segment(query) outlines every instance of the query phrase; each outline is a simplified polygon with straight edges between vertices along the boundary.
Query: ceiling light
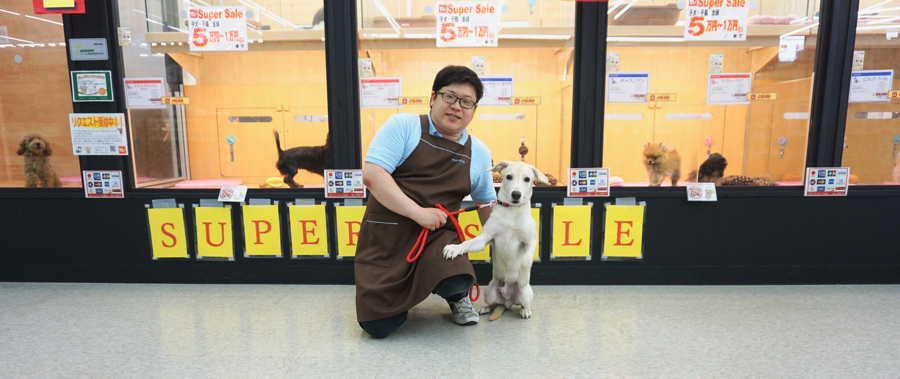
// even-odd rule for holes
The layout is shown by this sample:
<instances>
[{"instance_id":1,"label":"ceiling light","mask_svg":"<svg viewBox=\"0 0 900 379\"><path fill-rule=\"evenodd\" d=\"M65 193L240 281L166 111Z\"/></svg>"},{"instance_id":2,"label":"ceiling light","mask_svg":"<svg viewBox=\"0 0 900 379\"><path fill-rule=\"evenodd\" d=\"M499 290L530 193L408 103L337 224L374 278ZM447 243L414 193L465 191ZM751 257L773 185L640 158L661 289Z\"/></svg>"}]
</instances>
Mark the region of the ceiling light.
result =
<instances>
[{"instance_id":1,"label":"ceiling light","mask_svg":"<svg viewBox=\"0 0 900 379\"><path fill-rule=\"evenodd\" d=\"M876 26L865 26L857 27L856 30L859 31L880 30L892 29L896 29L900 28L900 25L880 25Z\"/></svg>"},{"instance_id":2,"label":"ceiling light","mask_svg":"<svg viewBox=\"0 0 900 379\"><path fill-rule=\"evenodd\" d=\"M632 0L629 4L618 13L616 15L614 18L615 21L634 5L637 1L638 0Z\"/></svg>"},{"instance_id":3,"label":"ceiling light","mask_svg":"<svg viewBox=\"0 0 900 379\"><path fill-rule=\"evenodd\" d=\"M674 43L683 42L686 40L682 37L608 37L607 40L609 42L665 42Z\"/></svg>"},{"instance_id":4,"label":"ceiling light","mask_svg":"<svg viewBox=\"0 0 900 379\"><path fill-rule=\"evenodd\" d=\"M7 36L3 38L6 38L12 40L24 42L29 43L33 43L35 42L16 38L15 38Z\"/></svg>"},{"instance_id":5,"label":"ceiling light","mask_svg":"<svg viewBox=\"0 0 900 379\"><path fill-rule=\"evenodd\" d=\"M38 20L50 23L56 24L61 26L64 24L62 23L45 19L31 16L29 15L25 15L26 18L35 19L33 20Z\"/></svg>"},{"instance_id":6,"label":"ceiling light","mask_svg":"<svg viewBox=\"0 0 900 379\"><path fill-rule=\"evenodd\" d=\"M533 39L562 40L567 40L571 38L571 35L531 35L509 34L498 34L498 38L503 39Z\"/></svg>"},{"instance_id":7,"label":"ceiling light","mask_svg":"<svg viewBox=\"0 0 900 379\"><path fill-rule=\"evenodd\" d=\"M607 13L608 15L615 11L615 9L619 6L624 3L625 0L619 0L609 8Z\"/></svg>"},{"instance_id":8,"label":"ceiling light","mask_svg":"<svg viewBox=\"0 0 900 379\"><path fill-rule=\"evenodd\" d=\"M784 38L801 32L807 30L817 27L820 24L817 22L814 23L809 25L781 35L780 38Z\"/></svg>"}]
</instances>

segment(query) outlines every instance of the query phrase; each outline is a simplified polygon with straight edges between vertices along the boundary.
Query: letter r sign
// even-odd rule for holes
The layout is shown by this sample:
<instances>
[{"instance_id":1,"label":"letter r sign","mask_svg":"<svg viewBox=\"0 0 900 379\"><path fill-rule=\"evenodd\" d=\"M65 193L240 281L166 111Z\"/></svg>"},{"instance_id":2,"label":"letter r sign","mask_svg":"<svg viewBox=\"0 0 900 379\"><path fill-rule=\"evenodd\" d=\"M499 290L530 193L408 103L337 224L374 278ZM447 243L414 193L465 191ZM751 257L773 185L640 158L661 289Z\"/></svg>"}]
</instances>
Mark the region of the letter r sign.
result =
<instances>
[{"instance_id":1,"label":"letter r sign","mask_svg":"<svg viewBox=\"0 0 900 379\"><path fill-rule=\"evenodd\" d=\"M601 259L606 259L610 257L621 258L631 258L642 259L642 245L644 213L644 205L624 206L608 205L606 209L606 217L603 248Z\"/></svg>"}]
</instances>

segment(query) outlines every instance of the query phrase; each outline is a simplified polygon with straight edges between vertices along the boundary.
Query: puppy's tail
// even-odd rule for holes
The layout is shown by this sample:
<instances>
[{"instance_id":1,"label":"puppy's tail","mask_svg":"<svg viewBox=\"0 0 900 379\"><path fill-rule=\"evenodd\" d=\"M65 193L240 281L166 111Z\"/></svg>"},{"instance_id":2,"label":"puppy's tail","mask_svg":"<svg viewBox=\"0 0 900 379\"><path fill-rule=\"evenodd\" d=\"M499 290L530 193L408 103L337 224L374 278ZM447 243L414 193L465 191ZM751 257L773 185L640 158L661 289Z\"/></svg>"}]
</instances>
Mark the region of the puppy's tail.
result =
<instances>
[{"instance_id":1,"label":"puppy's tail","mask_svg":"<svg viewBox=\"0 0 900 379\"><path fill-rule=\"evenodd\" d=\"M499 319L503 313L506 309L507 308L503 305L497 305L494 309L492 313L489 317L489 321L493 321Z\"/></svg>"},{"instance_id":2,"label":"puppy's tail","mask_svg":"<svg viewBox=\"0 0 900 379\"><path fill-rule=\"evenodd\" d=\"M276 145L279 156L281 156L283 152L282 147L281 149L280 143L279 134L277 130L273 129L273 133L275 138Z\"/></svg>"}]
</instances>

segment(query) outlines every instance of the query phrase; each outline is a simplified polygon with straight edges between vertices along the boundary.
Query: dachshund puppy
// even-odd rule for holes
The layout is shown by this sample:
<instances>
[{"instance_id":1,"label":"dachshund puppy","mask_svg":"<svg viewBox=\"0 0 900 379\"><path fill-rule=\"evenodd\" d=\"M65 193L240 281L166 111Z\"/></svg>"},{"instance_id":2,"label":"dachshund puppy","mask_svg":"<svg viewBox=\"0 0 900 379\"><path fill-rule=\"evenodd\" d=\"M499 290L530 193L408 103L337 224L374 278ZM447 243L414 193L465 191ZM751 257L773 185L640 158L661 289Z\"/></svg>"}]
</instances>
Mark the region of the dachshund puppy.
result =
<instances>
[{"instance_id":1,"label":"dachshund puppy","mask_svg":"<svg viewBox=\"0 0 900 379\"><path fill-rule=\"evenodd\" d=\"M20 144L17 154L24 157L24 165L25 183L26 187L62 187L62 183L49 163L47 158L53 154L49 144L40 133L33 132L26 133Z\"/></svg>"},{"instance_id":2,"label":"dachshund puppy","mask_svg":"<svg viewBox=\"0 0 900 379\"><path fill-rule=\"evenodd\" d=\"M712 182L717 184L715 185L721 185L721 181L724 176L724 171L728 164L726 159L721 155L717 153L712 153L706 161L699 167L699 182Z\"/></svg>"},{"instance_id":3,"label":"dachshund puppy","mask_svg":"<svg viewBox=\"0 0 900 379\"><path fill-rule=\"evenodd\" d=\"M319 175L324 176L324 170L330 169L330 130L324 146L304 146L291 148L287 150L282 150L277 129L274 134L279 158L275 166L284 177L284 182L293 188L302 187L294 181L294 177L300 168Z\"/></svg>"}]
</instances>

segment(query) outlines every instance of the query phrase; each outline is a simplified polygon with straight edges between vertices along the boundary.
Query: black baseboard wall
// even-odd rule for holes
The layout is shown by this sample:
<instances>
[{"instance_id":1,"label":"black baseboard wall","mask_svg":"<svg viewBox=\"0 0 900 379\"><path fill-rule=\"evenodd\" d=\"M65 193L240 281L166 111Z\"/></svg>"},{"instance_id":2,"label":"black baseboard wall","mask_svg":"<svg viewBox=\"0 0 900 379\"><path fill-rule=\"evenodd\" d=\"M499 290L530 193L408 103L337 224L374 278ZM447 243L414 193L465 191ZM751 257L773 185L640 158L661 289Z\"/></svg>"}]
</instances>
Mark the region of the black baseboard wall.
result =
<instances>
[{"instance_id":1,"label":"black baseboard wall","mask_svg":"<svg viewBox=\"0 0 900 379\"><path fill-rule=\"evenodd\" d=\"M532 283L538 285L574 285L841 284L900 284L900 233L897 212L900 207L900 189L876 186L855 186L846 197L804 198L799 187L762 188L752 187L720 188L718 203L688 203L684 188L613 188L612 197L584 199L593 203L592 259L588 261L550 261L552 203L563 203L565 188L536 188L532 202L542 203L541 234L541 261L533 265ZM352 260L249 259L237 256L234 262L197 261L193 254L190 260L152 260L145 205L153 199L174 198L188 208L203 198L215 198L216 190L134 190L124 199L84 199L81 189L28 190L2 189L0 193L0 281L59 282L282 284L354 284ZM601 261L603 202L614 202L616 197L632 197L647 203L643 261ZM249 197L270 198L284 203L299 198L318 198L320 191L288 190L251 191ZM475 264L479 283L489 283L491 275L490 264ZM236 247L243 244L241 233L234 233ZM328 207L329 217L333 216L333 207Z\"/></svg>"}]
</instances>

